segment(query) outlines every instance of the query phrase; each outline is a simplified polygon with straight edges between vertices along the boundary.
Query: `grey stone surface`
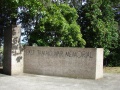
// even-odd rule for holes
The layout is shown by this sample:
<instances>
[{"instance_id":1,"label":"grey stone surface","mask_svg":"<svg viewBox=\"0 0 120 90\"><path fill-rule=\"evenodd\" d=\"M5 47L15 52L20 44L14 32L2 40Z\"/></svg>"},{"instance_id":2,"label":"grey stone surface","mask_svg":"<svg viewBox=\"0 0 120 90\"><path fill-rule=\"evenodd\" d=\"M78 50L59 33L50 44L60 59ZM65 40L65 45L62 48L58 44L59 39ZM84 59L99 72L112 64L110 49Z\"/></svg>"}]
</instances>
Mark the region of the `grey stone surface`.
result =
<instances>
[{"instance_id":1,"label":"grey stone surface","mask_svg":"<svg viewBox=\"0 0 120 90\"><path fill-rule=\"evenodd\" d=\"M23 73L23 51L21 49L20 43L21 27L19 26L14 25L12 26L11 26L4 31L4 55L3 66L3 70L5 74L7 74L11 75Z\"/></svg>"},{"instance_id":2,"label":"grey stone surface","mask_svg":"<svg viewBox=\"0 0 120 90\"><path fill-rule=\"evenodd\" d=\"M68 77L81 78L85 78L98 79L103 77L103 49L101 48L76 48L58 47L33 47L27 46L26 48L25 46L24 63L24 72L26 73L37 74L44 75L57 76Z\"/></svg>"},{"instance_id":3,"label":"grey stone surface","mask_svg":"<svg viewBox=\"0 0 120 90\"><path fill-rule=\"evenodd\" d=\"M120 74L104 74L104 78L102 79L97 80L85 79L75 79L71 78L55 77L45 76L29 74L25 74L16 76L8 76L0 74L0 90L120 90Z\"/></svg>"}]
</instances>

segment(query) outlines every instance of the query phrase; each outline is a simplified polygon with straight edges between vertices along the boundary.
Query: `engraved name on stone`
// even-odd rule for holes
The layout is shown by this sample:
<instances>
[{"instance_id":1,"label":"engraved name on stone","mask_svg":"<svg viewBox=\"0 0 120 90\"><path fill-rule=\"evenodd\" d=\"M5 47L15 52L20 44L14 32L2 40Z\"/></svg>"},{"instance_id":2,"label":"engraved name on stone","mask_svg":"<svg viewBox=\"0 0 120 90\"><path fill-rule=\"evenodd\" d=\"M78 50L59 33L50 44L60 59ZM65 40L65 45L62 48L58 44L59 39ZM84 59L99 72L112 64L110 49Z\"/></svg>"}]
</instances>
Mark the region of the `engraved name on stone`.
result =
<instances>
[{"instance_id":1,"label":"engraved name on stone","mask_svg":"<svg viewBox=\"0 0 120 90\"><path fill-rule=\"evenodd\" d=\"M57 57L58 58L63 57L67 57L80 58L93 58L92 52L88 51L90 52L84 51L64 51L58 50L60 51L56 50L47 50L49 51L45 50L26 50L25 54L26 53L28 55L32 55L37 54L38 56L49 57Z\"/></svg>"}]
</instances>

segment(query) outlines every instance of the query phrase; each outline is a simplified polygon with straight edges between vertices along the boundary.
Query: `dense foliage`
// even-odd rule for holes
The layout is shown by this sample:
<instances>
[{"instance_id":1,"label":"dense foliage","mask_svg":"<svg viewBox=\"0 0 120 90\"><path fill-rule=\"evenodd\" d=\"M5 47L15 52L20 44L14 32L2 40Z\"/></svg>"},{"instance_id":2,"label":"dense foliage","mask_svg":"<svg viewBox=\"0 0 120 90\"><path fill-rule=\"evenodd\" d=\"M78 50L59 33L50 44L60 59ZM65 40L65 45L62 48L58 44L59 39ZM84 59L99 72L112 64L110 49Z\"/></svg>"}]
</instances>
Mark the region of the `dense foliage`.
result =
<instances>
[{"instance_id":1,"label":"dense foliage","mask_svg":"<svg viewBox=\"0 0 120 90\"><path fill-rule=\"evenodd\" d=\"M82 35L80 31L80 27L81 26L77 25L76 21L78 16L77 17L77 13L75 9L68 6L69 5L64 4L58 5L54 4L44 9L44 11L41 11L41 15L42 14L40 19L37 25L35 26L35 30L31 33L29 41L30 45L34 43L35 43L39 46L60 46L65 47L63 46L75 47L75 46L79 47L83 47L85 45L85 41L82 39Z\"/></svg>"},{"instance_id":2,"label":"dense foliage","mask_svg":"<svg viewBox=\"0 0 120 90\"><path fill-rule=\"evenodd\" d=\"M3 40L4 28L10 26L12 24L16 23L17 18L17 14L18 2L15 1L17 0L0 0L0 47L2 42L3 44Z\"/></svg>"},{"instance_id":3,"label":"dense foliage","mask_svg":"<svg viewBox=\"0 0 120 90\"><path fill-rule=\"evenodd\" d=\"M115 48L111 49L111 53L110 54L105 60L105 64L108 66L120 66L120 38L119 36L118 46Z\"/></svg>"},{"instance_id":4,"label":"dense foliage","mask_svg":"<svg viewBox=\"0 0 120 90\"><path fill-rule=\"evenodd\" d=\"M1 28L9 25L12 24L16 23L17 16L18 2L15 0L0 0L0 22Z\"/></svg>"},{"instance_id":5,"label":"dense foliage","mask_svg":"<svg viewBox=\"0 0 120 90\"><path fill-rule=\"evenodd\" d=\"M86 47L100 48L104 48L104 55L107 61L108 64L108 55L112 55L113 51L112 51L113 49L118 47L118 39L119 35L118 30L118 23L115 21L114 16L114 12L111 6L111 2L108 0L96 0L98 1L93 0L89 0L86 5L85 5L79 10L78 11L79 16L78 23L79 23L81 27L81 31L86 42Z\"/></svg>"},{"instance_id":6,"label":"dense foliage","mask_svg":"<svg viewBox=\"0 0 120 90\"><path fill-rule=\"evenodd\" d=\"M21 23L22 27L23 29L24 27L24 32L21 34L26 35L25 41L26 40L28 40L29 45L37 44L39 46L58 46L81 47L86 46L84 47L104 48L104 57L105 55L104 61L106 65L111 66L120 66L120 31L118 31L118 23L120 26L120 1L118 0L0 0L0 42L3 41L3 35L5 28L13 24L17 24ZM84 4L82 2L84 1L88 1ZM77 25L76 21L77 19L78 23ZM77 9L78 13L76 11Z\"/></svg>"}]
</instances>

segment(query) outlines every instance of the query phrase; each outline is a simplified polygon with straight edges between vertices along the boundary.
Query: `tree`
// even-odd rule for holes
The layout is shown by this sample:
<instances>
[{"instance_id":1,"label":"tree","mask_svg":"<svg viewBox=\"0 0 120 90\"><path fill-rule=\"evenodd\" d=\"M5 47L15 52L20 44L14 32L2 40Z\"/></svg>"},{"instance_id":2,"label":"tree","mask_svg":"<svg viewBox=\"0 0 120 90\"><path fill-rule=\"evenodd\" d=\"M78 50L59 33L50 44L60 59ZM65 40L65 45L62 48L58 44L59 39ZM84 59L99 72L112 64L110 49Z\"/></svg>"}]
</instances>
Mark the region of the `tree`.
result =
<instances>
[{"instance_id":1,"label":"tree","mask_svg":"<svg viewBox=\"0 0 120 90\"><path fill-rule=\"evenodd\" d=\"M34 42L35 43L39 46L64 46L62 47L66 46L73 47L71 46L76 47L74 46L82 47L86 44L85 43L84 39L82 39L82 33L81 35L79 24L78 26L76 22L78 15L77 17L77 13L75 9L70 7L69 6L65 4L62 4L58 5L55 4L51 5L52 6L45 8L42 12L41 10L42 16L39 21L39 23L35 26L35 30L30 34L30 40L29 38L30 44L31 46Z\"/></svg>"},{"instance_id":2,"label":"tree","mask_svg":"<svg viewBox=\"0 0 120 90\"><path fill-rule=\"evenodd\" d=\"M17 18L17 13L18 5L19 5L17 1L18 0L0 0L0 47L2 42L3 44L3 39L4 29L9 26L13 24L16 24L17 19L18 17Z\"/></svg>"},{"instance_id":3,"label":"tree","mask_svg":"<svg viewBox=\"0 0 120 90\"><path fill-rule=\"evenodd\" d=\"M35 21L34 17L35 19L38 13L39 15L39 12L36 12L41 9L42 5L41 7L41 3L47 4L45 3L49 4L51 0L0 0L0 30L1 28L0 33L1 39L3 36L2 32L4 32L5 27L11 26L12 24L16 25L20 23L22 23L22 25L24 28L31 27L29 26L35 23ZM26 29L26 32L29 32L29 30L27 31ZM19 21L19 22L16 21L20 20ZM18 10L21 9L20 11ZM34 23L32 23L33 21Z\"/></svg>"},{"instance_id":4,"label":"tree","mask_svg":"<svg viewBox=\"0 0 120 90\"><path fill-rule=\"evenodd\" d=\"M0 18L0 24L1 32L0 30L1 40L3 37L3 32L4 28L2 27L7 27L9 25L21 23L22 24L22 28L26 29L24 30L26 31L21 34L23 35L27 35L27 37L23 40L27 40L29 35L34 29L33 27L37 24L37 20L38 22L40 15L41 17L41 13L39 12L42 8L44 6L48 6L53 3L55 3L55 0L1 0L0 7L0 13L1 11ZM76 4L81 0L75 0L77 1L71 0L73 1L67 0L57 0L57 4L58 2L60 3L64 3L62 2L67 3L73 5L73 3L75 4L76 2ZM16 23L17 20L18 20L20 21ZM20 12L19 10L20 8Z\"/></svg>"},{"instance_id":5,"label":"tree","mask_svg":"<svg viewBox=\"0 0 120 90\"><path fill-rule=\"evenodd\" d=\"M1 0L0 3L1 1L0 6L0 24L3 28L4 27L8 25L16 23L17 15L18 4L17 0Z\"/></svg>"},{"instance_id":6,"label":"tree","mask_svg":"<svg viewBox=\"0 0 120 90\"><path fill-rule=\"evenodd\" d=\"M113 9L115 12L115 19L118 23L120 27L120 1L118 0L111 0L112 5ZM120 31L120 28L119 29Z\"/></svg>"},{"instance_id":7,"label":"tree","mask_svg":"<svg viewBox=\"0 0 120 90\"><path fill-rule=\"evenodd\" d=\"M105 50L105 57L109 55L111 51L109 50L116 47L118 43L118 35L119 37L118 32L117 23L114 19L114 13L110 4L110 1L108 0L90 0L81 8L82 9L78 11L79 16L78 23L79 23L81 27L81 31L86 42L86 47L100 48L104 48Z\"/></svg>"},{"instance_id":8,"label":"tree","mask_svg":"<svg viewBox=\"0 0 120 90\"><path fill-rule=\"evenodd\" d=\"M111 50L111 52L107 58L104 60L108 63L105 63L109 66L120 66L120 54L119 56L120 51L120 28L117 29L119 30L118 32L119 36L118 41L118 45L116 45L116 47L111 49L110 52ZM119 0L109 0L111 1L111 5L115 14L115 19L118 23L119 27L120 27L120 4Z\"/></svg>"}]
</instances>

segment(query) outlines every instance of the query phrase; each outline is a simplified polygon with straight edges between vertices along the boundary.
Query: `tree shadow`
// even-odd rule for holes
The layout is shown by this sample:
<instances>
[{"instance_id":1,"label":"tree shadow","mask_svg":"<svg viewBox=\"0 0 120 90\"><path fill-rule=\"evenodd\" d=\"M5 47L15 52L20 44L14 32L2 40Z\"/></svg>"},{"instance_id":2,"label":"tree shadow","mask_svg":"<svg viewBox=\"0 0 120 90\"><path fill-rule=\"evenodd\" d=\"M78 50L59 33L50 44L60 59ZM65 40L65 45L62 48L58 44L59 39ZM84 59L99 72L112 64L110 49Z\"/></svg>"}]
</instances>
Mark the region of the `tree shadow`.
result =
<instances>
[{"instance_id":1,"label":"tree shadow","mask_svg":"<svg viewBox=\"0 0 120 90\"><path fill-rule=\"evenodd\" d=\"M3 74L3 67L0 67L0 73Z\"/></svg>"}]
</instances>

